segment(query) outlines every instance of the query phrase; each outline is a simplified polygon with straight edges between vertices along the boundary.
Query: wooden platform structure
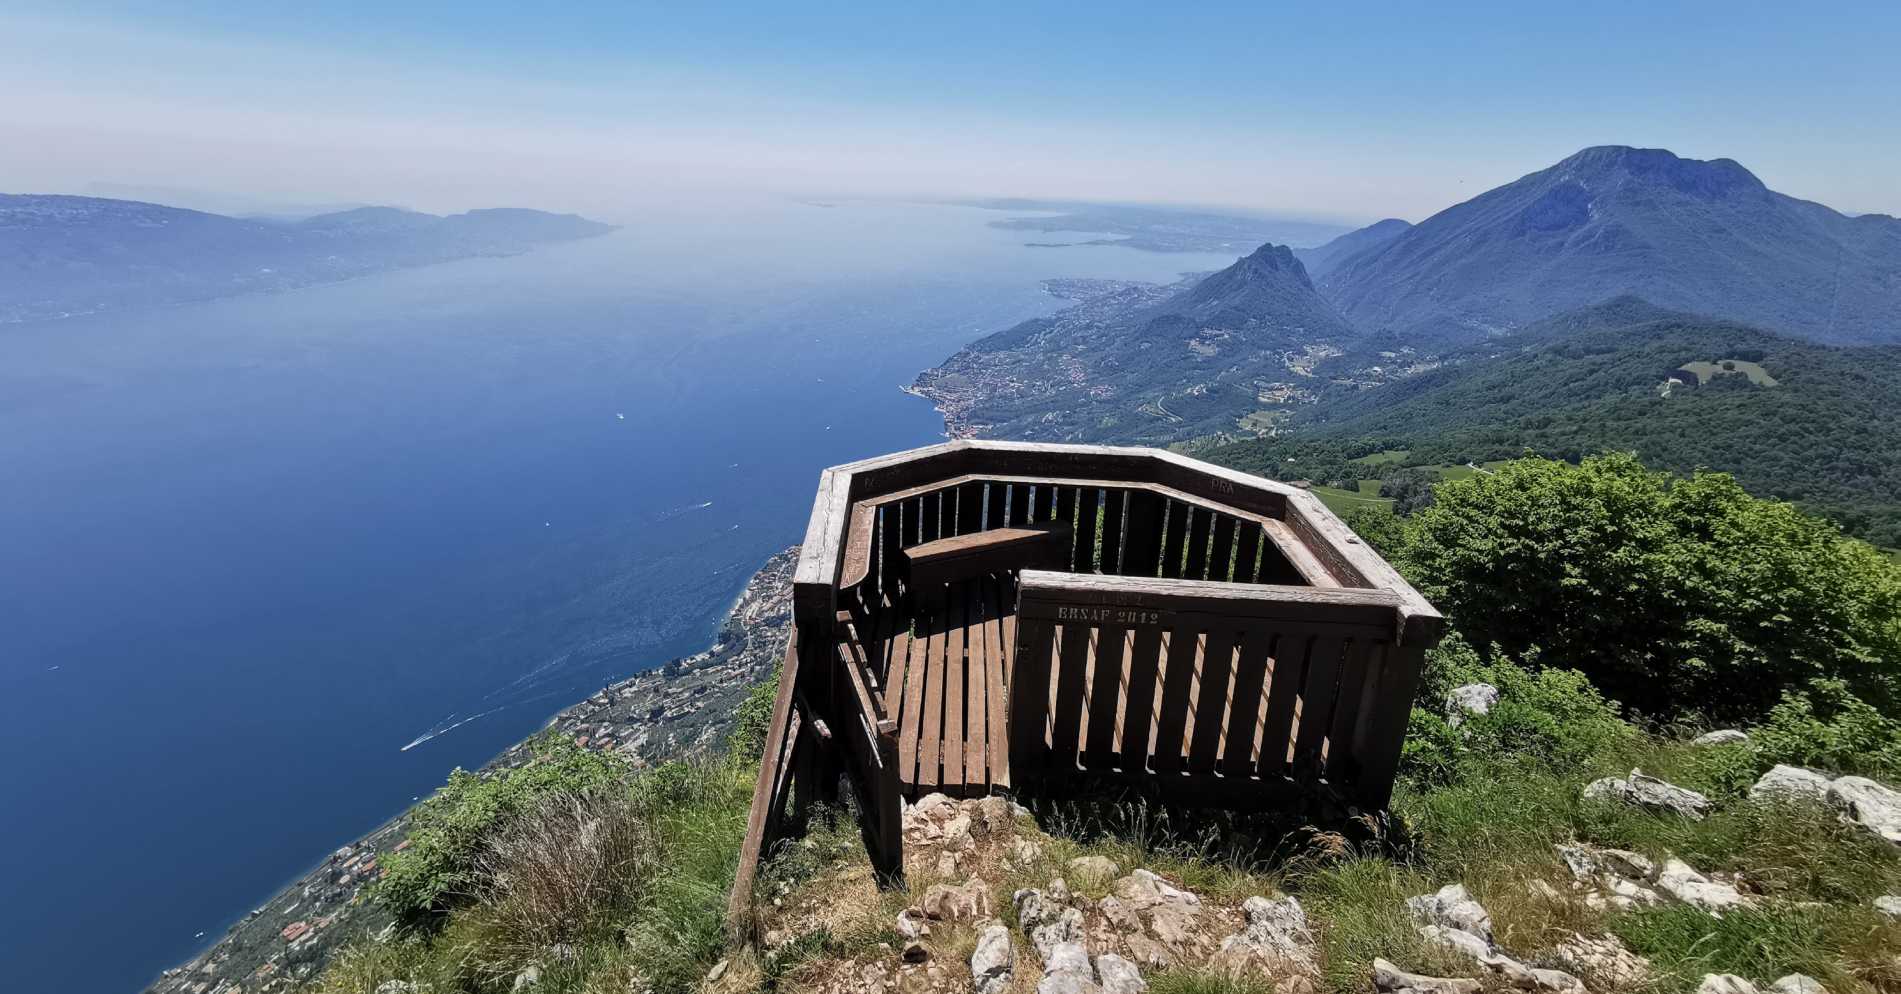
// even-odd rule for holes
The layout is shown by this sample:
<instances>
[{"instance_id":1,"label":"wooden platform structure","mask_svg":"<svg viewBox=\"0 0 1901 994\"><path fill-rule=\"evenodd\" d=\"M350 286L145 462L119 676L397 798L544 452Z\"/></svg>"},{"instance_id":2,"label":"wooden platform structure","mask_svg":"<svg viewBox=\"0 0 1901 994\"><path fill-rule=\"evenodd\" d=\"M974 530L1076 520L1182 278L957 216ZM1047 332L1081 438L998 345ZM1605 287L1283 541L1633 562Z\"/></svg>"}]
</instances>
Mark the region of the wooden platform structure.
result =
<instances>
[{"instance_id":1,"label":"wooden platform structure","mask_svg":"<svg viewBox=\"0 0 1901 994\"><path fill-rule=\"evenodd\" d=\"M830 800L842 775L854 783L874 864L889 875L902 872L901 801L935 791L958 795L1032 790L1049 777L1138 778L1169 800L1237 809L1263 808L1312 791L1375 810L1388 802L1423 652L1439 639L1441 616L1309 492L1156 449L959 441L837 467L824 471L795 576L795 617L733 897L736 910L749 895L753 869L774 840L797 829L810 802Z\"/></svg>"}]
</instances>

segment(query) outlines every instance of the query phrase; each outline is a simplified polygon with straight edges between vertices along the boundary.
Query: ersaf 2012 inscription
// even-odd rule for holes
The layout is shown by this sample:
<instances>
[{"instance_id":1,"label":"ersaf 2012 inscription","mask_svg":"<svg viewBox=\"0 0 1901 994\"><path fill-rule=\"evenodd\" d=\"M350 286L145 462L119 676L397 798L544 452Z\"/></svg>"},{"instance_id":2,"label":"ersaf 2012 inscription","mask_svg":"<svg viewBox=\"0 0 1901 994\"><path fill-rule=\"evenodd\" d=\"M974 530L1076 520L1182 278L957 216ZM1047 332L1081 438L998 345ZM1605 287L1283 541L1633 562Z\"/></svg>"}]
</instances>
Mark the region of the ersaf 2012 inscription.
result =
<instances>
[{"instance_id":1,"label":"ersaf 2012 inscription","mask_svg":"<svg viewBox=\"0 0 1901 994\"><path fill-rule=\"evenodd\" d=\"M1137 626L1161 624L1162 612L1150 609L1109 606L1059 606L1056 611L1057 620L1065 622L1080 622L1098 625Z\"/></svg>"}]
</instances>

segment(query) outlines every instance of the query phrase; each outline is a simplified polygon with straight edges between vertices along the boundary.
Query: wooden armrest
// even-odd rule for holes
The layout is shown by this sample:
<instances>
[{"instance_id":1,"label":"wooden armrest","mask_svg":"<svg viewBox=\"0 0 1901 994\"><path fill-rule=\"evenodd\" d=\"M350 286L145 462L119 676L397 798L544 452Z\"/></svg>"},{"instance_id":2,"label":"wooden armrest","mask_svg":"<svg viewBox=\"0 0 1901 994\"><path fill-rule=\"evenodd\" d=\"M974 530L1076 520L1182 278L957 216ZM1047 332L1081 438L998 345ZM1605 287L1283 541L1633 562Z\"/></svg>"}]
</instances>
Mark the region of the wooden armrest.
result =
<instances>
[{"instance_id":1,"label":"wooden armrest","mask_svg":"<svg viewBox=\"0 0 1901 994\"><path fill-rule=\"evenodd\" d=\"M1071 527L1064 521L994 529L941 539L904 549L912 585L917 589L927 591L958 580L993 572L1040 568L1062 568L1067 562L1071 547Z\"/></svg>"}]
</instances>

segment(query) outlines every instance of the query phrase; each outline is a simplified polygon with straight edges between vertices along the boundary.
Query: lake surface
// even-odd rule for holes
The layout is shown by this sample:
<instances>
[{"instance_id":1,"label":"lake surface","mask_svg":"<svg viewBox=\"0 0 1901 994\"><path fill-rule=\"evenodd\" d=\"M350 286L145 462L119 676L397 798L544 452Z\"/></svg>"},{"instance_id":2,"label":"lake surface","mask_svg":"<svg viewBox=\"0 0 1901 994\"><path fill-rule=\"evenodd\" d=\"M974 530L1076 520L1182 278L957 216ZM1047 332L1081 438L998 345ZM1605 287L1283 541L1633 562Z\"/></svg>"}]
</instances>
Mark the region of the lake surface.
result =
<instances>
[{"instance_id":1,"label":"lake surface","mask_svg":"<svg viewBox=\"0 0 1901 994\"><path fill-rule=\"evenodd\" d=\"M600 685L700 649L747 577L769 554L799 540L821 467L941 438L936 413L897 388L971 339L1063 305L1038 289L1044 277L1166 279L1231 263L1229 256L1145 253L1116 247L1024 248L1039 237L985 227L997 215L966 208L849 203L828 207L786 204L661 221L633 217L620 233L507 259L473 260L289 293L0 329L0 798L0 975L18 991L132 991L212 940L286 881L431 790L453 766L476 767Z\"/></svg>"}]
</instances>

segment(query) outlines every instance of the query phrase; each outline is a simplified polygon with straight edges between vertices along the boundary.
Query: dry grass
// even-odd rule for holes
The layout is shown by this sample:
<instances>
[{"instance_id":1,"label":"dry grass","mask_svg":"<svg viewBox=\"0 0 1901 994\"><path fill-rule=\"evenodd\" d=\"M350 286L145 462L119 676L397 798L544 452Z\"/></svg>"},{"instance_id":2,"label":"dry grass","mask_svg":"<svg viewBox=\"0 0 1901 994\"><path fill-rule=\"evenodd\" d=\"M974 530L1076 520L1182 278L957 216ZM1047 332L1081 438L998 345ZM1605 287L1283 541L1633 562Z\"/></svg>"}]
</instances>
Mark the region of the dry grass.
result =
<instances>
[{"instance_id":1,"label":"dry grass","mask_svg":"<svg viewBox=\"0 0 1901 994\"><path fill-rule=\"evenodd\" d=\"M634 807L622 797L609 795L557 795L548 799L498 834L476 860L483 916L500 959L529 959L541 951L577 944L606 915L626 904L652 869L659 850L653 833Z\"/></svg>"}]
</instances>

